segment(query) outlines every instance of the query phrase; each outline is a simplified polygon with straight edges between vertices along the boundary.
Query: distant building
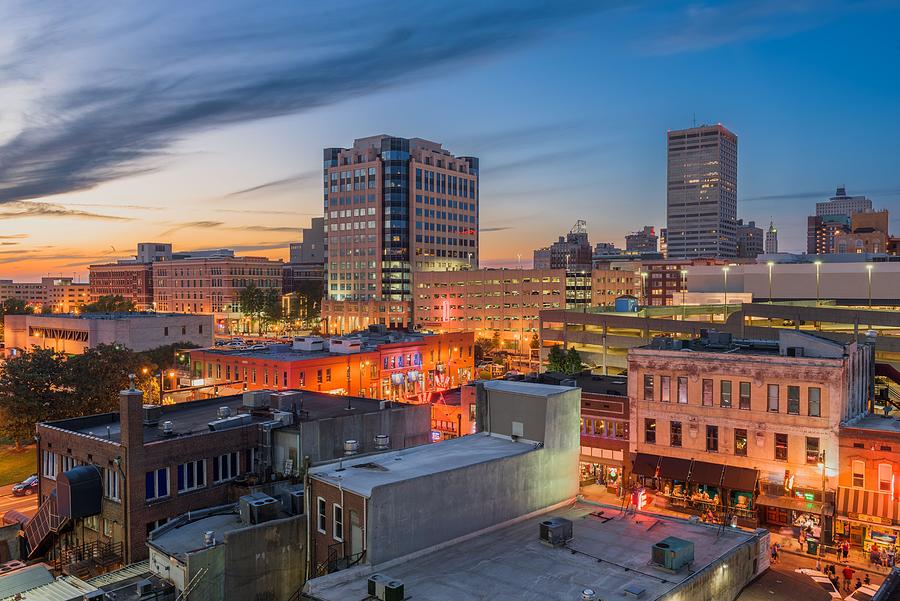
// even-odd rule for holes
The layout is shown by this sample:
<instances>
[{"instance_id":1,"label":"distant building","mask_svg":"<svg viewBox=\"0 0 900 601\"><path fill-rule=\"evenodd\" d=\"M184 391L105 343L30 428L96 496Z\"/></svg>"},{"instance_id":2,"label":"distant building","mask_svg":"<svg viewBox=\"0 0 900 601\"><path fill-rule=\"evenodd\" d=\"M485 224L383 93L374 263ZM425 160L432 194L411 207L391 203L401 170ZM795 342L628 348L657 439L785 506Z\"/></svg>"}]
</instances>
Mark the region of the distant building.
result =
<instances>
[{"instance_id":1,"label":"distant building","mask_svg":"<svg viewBox=\"0 0 900 601\"><path fill-rule=\"evenodd\" d=\"M849 217L854 213L859 212L872 211L873 208L872 201L863 195L853 196L847 195L845 186L838 186L835 195L826 201L816 203L816 216L820 217L836 215L845 215Z\"/></svg>"},{"instance_id":2,"label":"distant building","mask_svg":"<svg viewBox=\"0 0 900 601\"><path fill-rule=\"evenodd\" d=\"M593 254L593 259L595 260L622 255L622 250L616 247L614 243L610 242L599 242L594 245Z\"/></svg>"},{"instance_id":3,"label":"distant building","mask_svg":"<svg viewBox=\"0 0 900 601\"><path fill-rule=\"evenodd\" d=\"M835 239L842 234L850 232L850 216L842 214L835 215L809 216L807 220L807 254L832 254L837 252Z\"/></svg>"},{"instance_id":4,"label":"distant building","mask_svg":"<svg viewBox=\"0 0 900 601\"><path fill-rule=\"evenodd\" d=\"M40 282L16 282L12 280L0 280L0 303L8 299L17 299L25 302L39 311L46 308L53 313L67 313L77 311L82 304L90 303L89 284L77 282L71 277L43 277Z\"/></svg>"},{"instance_id":5,"label":"distant building","mask_svg":"<svg viewBox=\"0 0 900 601\"><path fill-rule=\"evenodd\" d=\"M777 230L774 225L774 222L770 221L770 225L765 234L765 254L773 254L778 253L778 243Z\"/></svg>"},{"instance_id":6,"label":"distant building","mask_svg":"<svg viewBox=\"0 0 900 601\"><path fill-rule=\"evenodd\" d=\"M547 247L534 250L533 265L535 269L566 269L573 272L578 271L590 271L593 253L589 242L585 221L579 220L565 237L559 237L558 241Z\"/></svg>"},{"instance_id":7,"label":"distant building","mask_svg":"<svg viewBox=\"0 0 900 601\"><path fill-rule=\"evenodd\" d=\"M659 236L659 251L663 259L668 258L668 245L667 241L668 235L668 228L661 228Z\"/></svg>"},{"instance_id":8,"label":"distant building","mask_svg":"<svg viewBox=\"0 0 900 601\"><path fill-rule=\"evenodd\" d=\"M855 212L850 217L850 231L840 231L835 233L834 240L835 252L842 254L847 253L867 253L878 254L887 252L889 239L888 229L889 219L887 210L875 211Z\"/></svg>"},{"instance_id":9,"label":"distant building","mask_svg":"<svg viewBox=\"0 0 900 601\"><path fill-rule=\"evenodd\" d=\"M153 309L153 281L152 270L153 264L149 262L139 262L123 261L123 262L89 265L90 301L95 302L104 296L120 296L127 301L133 302L137 310L144 311Z\"/></svg>"},{"instance_id":10,"label":"distant building","mask_svg":"<svg viewBox=\"0 0 900 601\"><path fill-rule=\"evenodd\" d=\"M213 341L213 321L210 315L195 315L152 313L85 313L50 315L35 314L29 315L5 315L4 320L4 339L6 348L29 350L34 346L56 350L69 354L79 354L100 344L116 344L138 352L175 343L189 343L199 346L210 346Z\"/></svg>"},{"instance_id":11,"label":"distant building","mask_svg":"<svg viewBox=\"0 0 900 601\"><path fill-rule=\"evenodd\" d=\"M167 261L172 260L173 254L173 245L169 243L143 242L137 244L137 252L135 258L136 263L151 263L159 261Z\"/></svg>"},{"instance_id":12,"label":"distant building","mask_svg":"<svg viewBox=\"0 0 900 601\"><path fill-rule=\"evenodd\" d=\"M302 228L301 242L290 243L290 263L311 263L324 264L325 258L324 252L325 242L325 218L313 217L309 228Z\"/></svg>"},{"instance_id":13,"label":"distant building","mask_svg":"<svg viewBox=\"0 0 900 601\"><path fill-rule=\"evenodd\" d=\"M754 258L763 253L764 247L764 236L762 228L757 227L754 221L750 221L745 225L742 219L738 219L736 232L737 240L737 257L742 258Z\"/></svg>"},{"instance_id":14,"label":"distant building","mask_svg":"<svg viewBox=\"0 0 900 601\"><path fill-rule=\"evenodd\" d=\"M641 272L647 275L642 277L642 289L639 298L641 303L650 306L669 306L674 304L674 297L686 289L687 279L688 274L696 267L713 265L718 266L725 265L724 261L713 259L705 259L683 260L669 259L665 260L647 260L641 262Z\"/></svg>"},{"instance_id":15,"label":"distant building","mask_svg":"<svg viewBox=\"0 0 900 601\"><path fill-rule=\"evenodd\" d=\"M737 136L720 124L701 126L668 132L667 191L667 258L679 259L699 257L717 257L730 258L736 256L737 184Z\"/></svg>"},{"instance_id":16,"label":"distant building","mask_svg":"<svg viewBox=\"0 0 900 601\"><path fill-rule=\"evenodd\" d=\"M283 265L282 278L282 294L288 294L299 291L307 284L311 282L323 282L324 274L324 265L321 263L287 263Z\"/></svg>"},{"instance_id":17,"label":"distant building","mask_svg":"<svg viewBox=\"0 0 900 601\"><path fill-rule=\"evenodd\" d=\"M637 253L656 253L658 250L658 237L653 226L644 226L641 230L625 235L626 247L626 251Z\"/></svg>"}]
</instances>

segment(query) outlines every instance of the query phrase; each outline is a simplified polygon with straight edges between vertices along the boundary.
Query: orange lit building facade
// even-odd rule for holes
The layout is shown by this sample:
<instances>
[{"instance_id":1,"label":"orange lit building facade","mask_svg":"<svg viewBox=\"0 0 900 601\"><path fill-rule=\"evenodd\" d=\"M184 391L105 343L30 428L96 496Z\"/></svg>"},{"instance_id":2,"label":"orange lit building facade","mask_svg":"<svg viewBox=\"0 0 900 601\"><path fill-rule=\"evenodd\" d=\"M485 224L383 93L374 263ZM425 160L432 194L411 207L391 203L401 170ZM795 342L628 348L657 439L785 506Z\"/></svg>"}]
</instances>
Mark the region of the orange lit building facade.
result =
<instances>
[{"instance_id":1,"label":"orange lit building facade","mask_svg":"<svg viewBox=\"0 0 900 601\"><path fill-rule=\"evenodd\" d=\"M133 302L137 310L147 310L153 307L152 263L122 262L123 263L98 264L89 266L90 296L91 303L103 296L120 296Z\"/></svg>"},{"instance_id":2,"label":"orange lit building facade","mask_svg":"<svg viewBox=\"0 0 900 601\"><path fill-rule=\"evenodd\" d=\"M295 351L288 345L273 345L265 350L227 350L214 348L190 350L193 379L207 386L218 386L222 394L227 389L249 390L264 389L303 389L334 394L391 400L424 401L427 394L459 386L471 380L474 372L474 337L472 333L449 333L437 335L411 335L396 341L364 344L358 352L345 353L325 351Z\"/></svg>"}]
</instances>

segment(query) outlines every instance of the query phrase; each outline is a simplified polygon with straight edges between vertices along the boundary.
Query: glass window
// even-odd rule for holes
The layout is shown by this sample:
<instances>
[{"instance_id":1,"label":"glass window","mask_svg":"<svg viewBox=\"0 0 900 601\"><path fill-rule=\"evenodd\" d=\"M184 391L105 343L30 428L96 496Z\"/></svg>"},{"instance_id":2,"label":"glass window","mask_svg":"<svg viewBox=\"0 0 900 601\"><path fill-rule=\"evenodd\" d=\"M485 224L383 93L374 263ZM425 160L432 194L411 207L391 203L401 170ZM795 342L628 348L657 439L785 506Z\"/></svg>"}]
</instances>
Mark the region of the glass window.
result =
<instances>
[{"instance_id":1,"label":"glass window","mask_svg":"<svg viewBox=\"0 0 900 601\"><path fill-rule=\"evenodd\" d=\"M342 506L335 504L333 506L333 539L341 543L343 540L343 511Z\"/></svg>"},{"instance_id":2,"label":"glass window","mask_svg":"<svg viewBox=\"0 0 900 601\"><path fill-rule=\"evenodd\" d=\"M192 461L178 465L177 470L177 490L180 493L196 490L205 486L205 460Z\"/></svg>"},{"instance_id":3,"label":"glass window","mask_svg":"<svg viewBox=\"0 0 900 601\"><path fill-rule=\"evenodd\" d=\"M713 380L709 379L702 379L702 397L701 401L703 406L713 406Z\"/></svg>"},{"instance_id":4,"label":"glass window","mask_svg":"<svg viewBox=\"0 0 900 601\"><path fill-rule=\"evenodd\" d=\"M644 375L644 400L650 401L654 400L654 375Z\"/></svg>"},{"instance_id":5,"label":"glass window","mask_svg":"<svg viewBox=\"0 0 900 601\"><path fill-rule=\"evenodd\" d=\"M779 434L775 433L775 460L787 461L788 455L788 434Z\"/></svg>"},{"instance_id":6,"label":"glass window","mask_svg":"<svg viewBox=\"0 0 900 601\"><path fill-rule=\"evenodd\" d=\"M670 402L671 382L671 376L660 376L660 389L661 393L660 398L661 402Z\"/></svg>"},{"instance_id":7,"label":"glass window","mask_svg":"<svg viewBox=\"0 0 900 601\"><path fill-rule=\"evenodd\" d=\"M681 404L686 404L688 401L688 377L678 377L677 381L678 387L678 393L677 402Z\"/></svg>"},{"instance_id":8,"label":"glass window","mask_svg":"<svg viewBox=\"0 0 900 601\"><path fill-rule=\"evenodd\" d=\"M747 457L747 429L734 429L734 455Z\"/></svg>"},{"instance_id":9,"label":"glass window","mask_svg":"<svg viewBox=\"0 0 900 601\"><path fill-rule=\"evenodd\" d=\"M718 452L718 426L712 426L708 425L706 428L706 450L709 452Z\"/></svg>"},{"instance_id":10,"label":"glass window","mask_svg":"<svg viewBox=\"0 0 900 601\"><path fill-rule=\"evenodd\" d=\"M751 410L751 382L739 382L739 409L744 410Z\"/></svg>"},{"instance_id":11,"label":"glass window","mask_svg":"<svg viewBox=\"0 0 900 601\"><path fill-rule=\"evenodd\" d=\"M103 468L104 478L104 496L108 499L115 501L120 501L120 479L118 473L115 468Z\"/></svg>"},{"instance_id":12,"label":"glass window","mask_svg":"<svg viewBox=\"0 0 900 601\"><path fill-rule=\"evenodd\" d=\"M145 481L145 500L152 500L165 497L169 495L168 486L168 468L160 468L155 470L147 471Z\"/></svg>"},{"instance_id":13,"label":"glass window","mask_svg":"<svg viewBox=\"0 0 900 601\"><path fill-rule=\"evenodd\" d=\"M720 406L724 408L730 408L732 405L732 382L728 380L722 380L720 383Z\"/></svg>"},{"instance_id":14,"label":"glass window","mask_svg":"<svg viewBox=\"0 0 900 601\"><path fill-rule=\"evenodd\" d=\"M647 443L656 444L656 419L645 418L645 442Z\"/></svg>"},{"instance_id":15,"label":"glass window","mask_svg":"<svg viewBox=\"0 0 900 601\"><path fill-rule=\"evenodd\" d=\"M819 454L820 450L819 445L819 438L815 437L806 437L806 464L817 464L819 461Z\"/></svg>"},{"instance_id":16,"label":"glass window","mask_svg":"<svg viewBox=\"0 0 900 601\"><path fill-rule=\"evenodd\" d=\"M775 384L769 384L767 388L768 391L767 396L768 401L767 410L770 412L779 412L779 385Z\"/></svg>"},{"instance_id":17,"label":"glass window","mask_svg":"<svg viewBox=\"0 0 900 601\"><path fill-rule=\"evenodd\" d=\"M670 424L670 446L675 447L682 447L682 423L679 421L671 421Z\"/></svg>"},{"instance_id":18,"label":"glass window","mask_svg":"<svg viewBox=\"0 0 900 601\"><path fill-rule=\"evenodd\" d=\"M817 417L821 417L821 389L818 387L810 387L808 390L808 412L809 416Z\"/></svg>"},{"instance_id":19,"label":"glass window","mask_svg":"<svg viewBox=\"0 0 900 601\"><path fill-rule=\"evenodd\" d=\"M788 404L788 413L790 414L799 415L800 411L800 387L798 386L789 385L787 388Z\"/></svg>"},{"instance_id":20,"label":"glass window","mask_svg":"<svg viewBox=\"0 0 900 601\"><path fill-rule=\"evenodd\" d=\"M218 456L213 459L213 478L215 483L223 482L234 478L239 475L238 466L238 452L230 453Z\"/></svg>"},{"instance_id":21,"label":"glass window","mask_svg":"<svg viewBox=\"0 0 900 601\"><path fill-rule=\"evenodd\" d=\"M852 463L852 486L856 488L864 488L865 480L865 463L861 460L854 460Z\"/></svg>"},{"instance_id":22,"label":"glass window","mask_svg":"<svg viewBox=\"0 0 900 601\"><path fill-rule=\"evenodd\" d=\"M327 518L326 513L326 502L324 498L318 496L317 501L317 530L321 533L326 533Z\"/></svg>"},{"instance_id":23,"label":"glass window","mask_svg":"<svg viewBox=\"0 0 900 601\"><path fill-rule=\"evenodd\" d=\"M878 466L878 480L879 484L878 491L890 492L893 487L893 476L891 464L887 463L880 463Z\"/></svg>"}]
</instances>

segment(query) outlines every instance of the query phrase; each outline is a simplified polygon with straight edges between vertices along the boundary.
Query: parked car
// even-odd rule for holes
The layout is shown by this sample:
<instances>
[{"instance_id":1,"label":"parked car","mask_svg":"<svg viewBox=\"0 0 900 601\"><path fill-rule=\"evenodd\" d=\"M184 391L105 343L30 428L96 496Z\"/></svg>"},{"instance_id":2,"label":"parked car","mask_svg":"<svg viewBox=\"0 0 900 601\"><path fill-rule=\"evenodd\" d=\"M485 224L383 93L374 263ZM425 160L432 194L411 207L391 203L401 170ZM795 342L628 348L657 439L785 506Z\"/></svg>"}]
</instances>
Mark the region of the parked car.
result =
<instances>
[{"instance_id":1,"label":"parked car","mask_svg":"<svg viewBox=\"0 0 900 601\"><path fill-rule=\"evenodd\" d=\"M842 599L841 593L836 588L829 578L825 573L813 569L803 568L799 568L794 571L807 575L833 599L838 600Z\"/></svg>"},{"instance_id":2,"label":"parked car","mask_svg":"<svg viewBox=\"0 0 900 601\"><path fill-rule=\"evenodd\" d=\"M15 496L24 496L33 494L37 492L39 482L37 474L33 474L24 480L16 484L12 488L12 494Z\"/></svg>"},{"instance_id":3,"label":"parked car","mask_svg":"<svg viewBox=\"0 0 900 601\"><path fill-rule=\"evenodd\" d=\"M859 601L871 601L879 590L879 587L865 584L845 598L846 600Z\"/></svg>"}]
</instances>

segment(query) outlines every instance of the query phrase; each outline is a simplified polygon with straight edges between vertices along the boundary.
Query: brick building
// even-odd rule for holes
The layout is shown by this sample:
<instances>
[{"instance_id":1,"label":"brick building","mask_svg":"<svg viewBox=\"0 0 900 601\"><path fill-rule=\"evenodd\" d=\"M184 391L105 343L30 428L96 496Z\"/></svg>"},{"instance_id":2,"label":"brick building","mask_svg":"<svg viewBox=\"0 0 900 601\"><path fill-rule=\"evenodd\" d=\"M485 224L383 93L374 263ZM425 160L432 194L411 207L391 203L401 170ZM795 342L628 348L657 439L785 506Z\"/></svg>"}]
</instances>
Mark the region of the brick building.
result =
<instances>
[{"instance_id":1,"label":"brick building","mask_svg":"<svg viewBox=\"0 0 900 601\"><path fill-rule=\"evenodd\" d=\"M15 282L11 280L0 280L0 302L12 298L24 301L38 310L47 307L53 313L67 313L77 311L81 305L86 304L90 300L88 283L74 282L74 278L64 277L45 277L39 282Z\"/></svg>"},{"instance_id":2,"label":"brick building","mask_svg":"<svg viewBox=\"0 0 900 601\"><path fill-rule=\"evenodd\" d=\"M89 265L90 296L92 303L102 296L120 296L133 302L137 310L141 311L153 309L153 289L152 264L126 261L116 263Z\"/></svg>"}]
</instances>

